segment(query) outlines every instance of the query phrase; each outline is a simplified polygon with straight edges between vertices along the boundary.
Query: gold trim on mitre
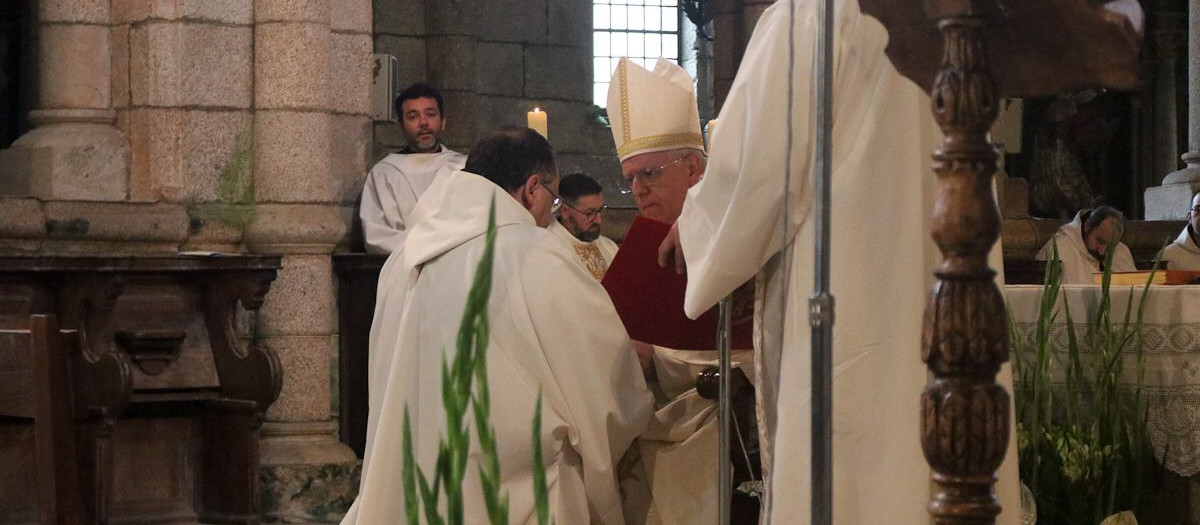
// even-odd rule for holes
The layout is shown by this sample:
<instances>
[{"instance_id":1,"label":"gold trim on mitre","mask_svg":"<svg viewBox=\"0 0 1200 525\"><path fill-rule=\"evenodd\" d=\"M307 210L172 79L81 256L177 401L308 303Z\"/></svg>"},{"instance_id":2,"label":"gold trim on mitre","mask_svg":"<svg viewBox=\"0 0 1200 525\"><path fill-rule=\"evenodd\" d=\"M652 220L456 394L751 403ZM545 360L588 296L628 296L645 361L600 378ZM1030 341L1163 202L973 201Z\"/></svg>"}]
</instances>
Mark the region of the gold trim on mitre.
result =
<instances>
[{"instance_id":1,"label":"gold trim on mitre","mask_svg":"<svg viewBox=\"0 0 1200 525\"><path fill-rule=\"evenodd\" d=\"M627 142L631 139L631 131L629 126L630 118L627 72L627 63L628 59L623 57L618 63L617 72L618 75L622 133L624 141Z\"/></svg>"},{"instance_id":2,"label":"gold trim on mitre","mask_svg":"<svg viewBox=\"0 0 1200 525\"><path fill-rule=\"evenodd\" d=\"M699 133L677 133L671 134L649 136L623 142L617 150L618 157L622 159L635 152L647 153L654 151L663 151L671 149L691 148L704 151L703 139Z\"/></svg>"}]
</instances>

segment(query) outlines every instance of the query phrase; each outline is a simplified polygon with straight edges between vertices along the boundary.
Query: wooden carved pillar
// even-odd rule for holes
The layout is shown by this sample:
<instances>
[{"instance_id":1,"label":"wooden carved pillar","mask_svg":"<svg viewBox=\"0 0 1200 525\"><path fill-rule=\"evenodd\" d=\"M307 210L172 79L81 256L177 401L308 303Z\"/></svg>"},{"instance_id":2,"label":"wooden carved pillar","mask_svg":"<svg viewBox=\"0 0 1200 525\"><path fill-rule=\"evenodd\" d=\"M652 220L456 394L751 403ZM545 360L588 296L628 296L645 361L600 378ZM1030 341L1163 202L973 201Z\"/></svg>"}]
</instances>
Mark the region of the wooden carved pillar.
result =
<instances>
[{"instance_id":1,"label":"wooden carved pillar","mask_svg":"<svg viewBox=\"0 0 1200 525\"><path fill-rule=\"evenodd\" d=\"M1009 436L1009 394L994 380L1001 364L1009 358L1004 302L987 262L988 253L1000 234L1000 214L993 195L992 180L996 167L997 152L986 136L997 115L997 92L989 70L982 31L985 19L963 14L968 8L952 13L939 13L939 24L944 40L943 60L931 94L934 115L946 136L933 156L938 186L932 234L944 257L925 313L923 359L935 378L922 394L921 439L924 453L931 466L934 486L929 507L933 524L993 524L1001 509L993 493L996 472L1004 457Z\"/></svg>"}]
</instances>

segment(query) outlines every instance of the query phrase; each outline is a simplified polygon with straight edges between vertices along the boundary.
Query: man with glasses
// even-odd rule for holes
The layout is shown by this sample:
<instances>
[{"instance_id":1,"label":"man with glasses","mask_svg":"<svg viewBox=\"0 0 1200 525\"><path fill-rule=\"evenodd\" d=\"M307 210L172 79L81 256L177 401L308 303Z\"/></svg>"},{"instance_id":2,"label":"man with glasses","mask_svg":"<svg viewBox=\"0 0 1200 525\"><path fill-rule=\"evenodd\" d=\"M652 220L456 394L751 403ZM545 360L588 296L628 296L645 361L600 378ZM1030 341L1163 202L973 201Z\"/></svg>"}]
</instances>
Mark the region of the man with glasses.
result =
<instances>
[{"instance_id":1,"label":"man with glasses","mask_svg":"<svg viewBox=\"0 0 1200 525\"><path fill-rule=\"evenodd\" d=\"M566 243L578 257L586 269L598 280L602 279L618 249L616 243L600 234L600 230L604 212L607 208L601 185L593 178L583 173L572 173L561 178L559 185L559 196L562 200L561 205L557 212L557 219L550 224L549 230Z\"/></svg>"},{"instance_id":2,"label":"man with glasses","mask_svg":"<svg viewBox=\"0 0 1200 525\"><path fill-rule=\"evenodd\" d=\"M641 216L665 223L673 223L680 214L688 189L700 181L706 162L693 84L687 72L673 62L659 58L652 72L625 58L621 58L614 73L608 96L608 103L611 126L622 171L622 192L632 196Z\"/></svg>"},{"instance_id":3,"label":"man with glasses","mask_svg":"<svg viewBox=\"0 0 1200 525\"><path fill-rule=\"evenodd\" d=\"M1175 240L1164 249L1162 259L1169 263L1169 269L1194 270L1200 270L1200 244L1196 243L1200 235L1200 193L1196 193L1191 200L1191 206L1186 215L1188 223Z\"/></svg>"},{"instance_id":4,"label":"man with glasses","mask_svg":"<svg viewBox=\"0 0 1200 525\"><path fill-rule=\"evenodd\" d=\"M603 288L545 228L551 223L559 179L552 149L544 137L529 128L500 129L472 148L464 170L451 172L431 187L413 212L414 220L403 250L387 261L394 270L380 280L378 306L372 328L371 347L394 354L379 415L372 413L376 439L367 443L360 494L342 524L392 524L405 522L405 498L402 489L405 469L404 428L411 426L413 459L425 473L433 473L447 416L441 404L447 351L453 352L474 275L484 252L490 213L495 213L495 237L486 349L491 405L490 421L498 448L501 494L506 494L510 521L531 523L535 514L531 425L538 402L542 404L539 450L549 484L549 511L559 524L624 524L614 464L646 426L652 403L630 340L624 330L595 330L596 326L620 326L620 320ZM476 464L481 453L473 430L463 489L465 523L484 523L489 520ZM396 303L397 291L406 300Z\"/></svg>"}]
</instances>

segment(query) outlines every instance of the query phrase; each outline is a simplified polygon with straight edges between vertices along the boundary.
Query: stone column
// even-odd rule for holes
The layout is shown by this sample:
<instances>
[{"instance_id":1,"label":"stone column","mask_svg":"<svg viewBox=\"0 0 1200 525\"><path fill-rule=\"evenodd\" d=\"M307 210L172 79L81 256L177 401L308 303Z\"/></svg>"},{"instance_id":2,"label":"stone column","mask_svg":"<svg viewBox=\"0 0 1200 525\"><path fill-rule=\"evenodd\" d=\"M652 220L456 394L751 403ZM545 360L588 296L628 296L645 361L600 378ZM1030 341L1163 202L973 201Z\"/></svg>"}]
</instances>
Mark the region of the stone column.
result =
<instances>
[{"instance_id":1,"label":"stone column","mask_svg":"<svg viewBox=\"0 0 1200 525\"><path fill-rule=\"evenodd\" d=\"M280 357L284 378L282 394L268 412L262 435L263 508L268 520L291 521L325 521L344 511L357 487L354 453L336 439L336 425L331 419L331 366L336 333L335 318L336 302L330 254L347 230L339 211L342 189L332 167L331 60L332 51L331 8L370 15L370 5L364 0L345 1L317 0L300 1L254 0L255 40L253 171L256 216L245 232L245 243L253 252L283 254L283 267L259 315L258 338Z\"/></svg>"},{"instance_id":2,"label":"stone column","mask_svg":"<svg viewBox=\"0 0 1200 525\"><path fill-rule=\"evenodd\" d=\"M128 187L128 169L126 141L116 127L111 95L111 15L110 0L81 0L77 1L38 1L39 103L29 116L33 129L13 143L11 148L0 153L0 176L9 180L4 186L7 193L32 195L43 199L105 201L120 201L126 199Z\"/></svg>"},{"instance_id":3,"label":"stone column","mask_svg":"<svg viewBox=\"0 0 1200 525\"><path fill-rule=\"evenodd\" d=\"M1192 194L1200 188L1200 33L1195 26L1200 20L1200 0L1189 0L1188 21L1188 128L1188 151L1181 156L1186 166L1169 174L1164 178L1161 186L1148 188L1145 193L1145 219L1150 220L1182 220L1189 206Z\"/></svg>"}]
</instances>

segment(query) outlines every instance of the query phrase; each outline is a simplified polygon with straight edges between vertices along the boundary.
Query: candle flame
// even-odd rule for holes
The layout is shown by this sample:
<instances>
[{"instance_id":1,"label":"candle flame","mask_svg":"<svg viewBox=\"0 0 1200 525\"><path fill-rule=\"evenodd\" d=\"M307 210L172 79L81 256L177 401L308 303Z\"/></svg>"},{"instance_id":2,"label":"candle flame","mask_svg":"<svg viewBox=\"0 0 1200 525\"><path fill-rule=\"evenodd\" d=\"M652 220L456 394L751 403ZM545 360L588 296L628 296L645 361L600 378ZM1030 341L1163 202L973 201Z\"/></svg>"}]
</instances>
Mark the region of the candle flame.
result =
<instances>
[{"instance_id":1,"label":"candle flame","mask_svg":"<svg viewBox=\"0 0 1200 525\"><path fill-rule=\"evenodd\" d=\"M535 107L533 111L533 112L538 113L542 112L541 111L539 107Z\"/></svg>"}]
</instances>

